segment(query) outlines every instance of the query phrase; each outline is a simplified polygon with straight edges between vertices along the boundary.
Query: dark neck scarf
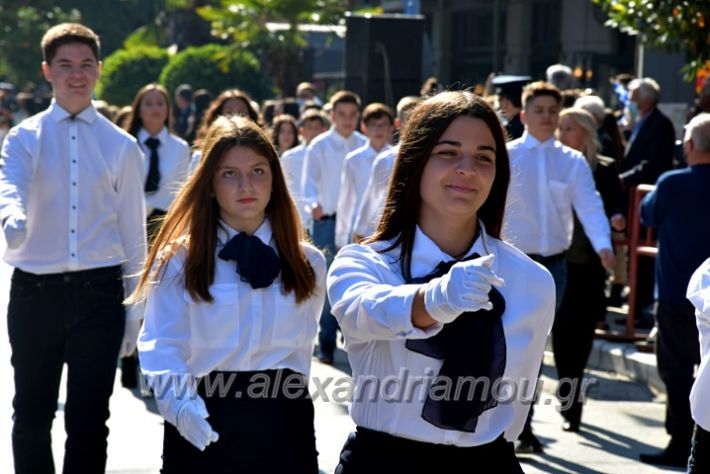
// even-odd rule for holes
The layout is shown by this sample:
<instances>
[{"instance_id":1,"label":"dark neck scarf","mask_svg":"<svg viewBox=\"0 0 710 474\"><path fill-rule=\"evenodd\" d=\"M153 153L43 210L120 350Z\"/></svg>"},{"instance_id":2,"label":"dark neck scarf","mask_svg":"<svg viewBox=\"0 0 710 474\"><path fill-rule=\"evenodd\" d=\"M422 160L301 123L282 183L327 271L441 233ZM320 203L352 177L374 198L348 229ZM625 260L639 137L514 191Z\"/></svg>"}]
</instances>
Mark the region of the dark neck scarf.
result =
<instances>
[{"instance_id":1,"label":"dark neck scarf","mask_svg":"<svg viewBox=\"0 0 710 474\"><path fill-rule=\"evenodd\" d=\"M506 363L506 343L501 319L505 309L505 300L496 288L492 286L489 297L494 309L463 313L451 323L445 324L440 332L427 339L410 339L406 341L406 349L444 361L437 379L430 389L422 411L422 419L440 428L465 432L475 432L479 416L485 411L498 405L497 394L492 391L500 385L496 382L503 377ZM408 283L421 284L446 274L457 261L439 263L432 273L424 277L411 279ZM480 255L474 254L463 260L477 259Z\"/></svg>"},{"instance_id":2,"label":"dark neck scarf","mask_svg":"<svg viewBox=\"0 0 710 474\"><path fill-rule=\"evenodd\" d=\"M240 277L241 281L250 283L253 289L265 288L271 285L280 273L281 265L280 259L276 251L271 247L263 243L258 237L241 232L231 239L218 254L219 258L227 261L232 260L237 262L236 270Z\"/></svg>"}]
</instances>

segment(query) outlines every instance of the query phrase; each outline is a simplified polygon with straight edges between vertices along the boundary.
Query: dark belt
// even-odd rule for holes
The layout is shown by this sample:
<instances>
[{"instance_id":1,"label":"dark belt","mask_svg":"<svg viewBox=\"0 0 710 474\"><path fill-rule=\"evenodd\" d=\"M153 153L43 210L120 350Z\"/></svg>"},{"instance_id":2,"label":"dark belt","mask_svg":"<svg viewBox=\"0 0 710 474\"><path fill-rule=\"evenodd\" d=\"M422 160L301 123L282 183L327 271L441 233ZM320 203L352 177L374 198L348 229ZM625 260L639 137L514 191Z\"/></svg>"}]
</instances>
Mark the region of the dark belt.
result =
<instances>
[{"instance_id":1,"label":"dark belt","mask_svg":"<svg viewBox=\"0 0 710 474\"><path fill-rule=\"evenodd\" d=\"M324 215L319 219L317 220L328 220L335 219L336 217L336 213L331 214L325 215Z\"/></svg>"},{"instance_id":2,"label":"dark belt","mask_svg":"<svg viewBox=\"0 0 710 474\"><path fill-rule=\"evenodd\" d=\"M562 261L566 256L564 252L548 256L544 256L537 254L528 254L528 257L544 266L551 264L560 263L558 262Z\"/></svg>"},{"instance_id":3,"label":"dark belt","mask_svg":"<svg viewBox=\"0 0 710 474\"><path fill-rule=\"evenodd\" d=\"M120 278L122 274L121 265L105 267L70 272L46 274L36 274L24 271L16 267L13 273L13 279L18 279L28 281L39 282L47 284L62 284L74 281L86 281L95 280L107 277L115 277Z\"/></svg>"}]
</instances>

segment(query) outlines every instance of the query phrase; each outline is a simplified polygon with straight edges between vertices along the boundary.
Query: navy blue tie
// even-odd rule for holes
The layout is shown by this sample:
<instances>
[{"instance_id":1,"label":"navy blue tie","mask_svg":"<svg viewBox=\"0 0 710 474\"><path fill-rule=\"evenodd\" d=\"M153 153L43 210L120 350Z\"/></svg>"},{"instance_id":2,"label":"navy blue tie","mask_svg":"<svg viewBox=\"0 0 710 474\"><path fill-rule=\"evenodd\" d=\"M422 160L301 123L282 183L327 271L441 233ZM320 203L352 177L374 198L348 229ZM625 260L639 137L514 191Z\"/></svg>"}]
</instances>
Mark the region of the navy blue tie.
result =
<instances>
[{"instance_id":1,"label":"navy blue tie","mask_svg":"<svg viewBox=\"0 0 710 474\"><path fill-rule=\"evenodd\" d=\"M265 288L271 285L280 273L281 261L276 251L271 246L264 244L258 237L241 232L234 237L218 253L219 258L227 261L231 260L237 262L236 272L240 275L241 281L250 283L253 289Z\"/></svg>"},{"instance_id":2,"label":"navy blue tie","mask_svg":"<svg viewBox=\"0 0 710 474\"><path fill-rule=\"evenodd\" d=\"M144 188L144 191L148 193L157 191L160 180L158 148L160 145L160 140L151 136L144 142L151 152L150 157L149 169Z\"/></svg>"},{"instance_id":3,"label":"navy blue tie","mask_svg":"<svg viewBox=\"0 0 710 474\"><path fill-rule=\"evenodd\" d=\"M494 309L464 313L452 322L445 325L439 333L427 339L410 339L406 341L406 349L443 361L437 380L431 387L422 411L422 418L439 428L467 432L475 432L479 416L485 411L498 405L497 394L492 391L500 385L496 382L503 378L506 362L506 344L502 322L502 318L505 308L505 300L497 289L492 287L488 295ZM421 284L442 276L458 261L439 262L432 273L424 277L411 279L408 283ZM448 396L440 396L445 390L446 381L449 381L451 389ZM463 260L477 259L479 254L475 253ZM461 385L460 393L456 396L457 384ZM432 398L433 393L438 396Z\"/></svg>"}]
</instances>

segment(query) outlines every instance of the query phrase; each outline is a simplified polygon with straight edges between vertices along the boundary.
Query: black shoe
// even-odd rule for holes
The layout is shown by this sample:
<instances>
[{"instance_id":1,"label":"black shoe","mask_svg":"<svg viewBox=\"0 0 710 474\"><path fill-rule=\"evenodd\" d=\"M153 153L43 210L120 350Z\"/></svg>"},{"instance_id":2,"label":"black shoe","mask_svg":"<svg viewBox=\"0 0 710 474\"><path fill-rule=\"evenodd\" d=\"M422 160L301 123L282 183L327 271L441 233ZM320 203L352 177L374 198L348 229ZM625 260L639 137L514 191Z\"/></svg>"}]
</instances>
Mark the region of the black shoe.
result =
<instances>
[{"instance_id":1,"label":"black shoe","mask_svg":"<svg viewBox=\"0 0 710 474\"><path fill-rule=\"evenodd\" d=\"M516 454L524 454L543 453L544 451L542 444L532 432L523 432L519 437L515 449Z\"/></svg>"},{"instance_id":2,"label":"black shoe","mask_svg":"<svg viewBox=\"0 0 710 474\"><path fill-rule=\"evenodd\" d=\"M640 461L647 464L677 467L687 467L690 450L688 445L688 451L675 448L671 448L671 444L667 448L656 453L640 454Z\"/></svg>"},{"instance_id":3,"label":"black shoe","mask_svg":"<svg viewBox=\"0 0 710 474\"><path fill-rule=\"evenodd\" d=\"M580 423L578 422L574 422L566 420L565 420L562 425L562 430L566 432L579 432L580 430Z\"/></svg>"},{"instance_id":4,"label":"black shoe","mask_svg":"<svg viewBox=\"0 0 710 474\"><path fill-rule=\"evenodd\" d=\"M620 284L612 284L609 297L607 299L606 304L607 306L618 307L620 308L623 304L622 294L624 286Z\"/></svg>"}]
</instances>

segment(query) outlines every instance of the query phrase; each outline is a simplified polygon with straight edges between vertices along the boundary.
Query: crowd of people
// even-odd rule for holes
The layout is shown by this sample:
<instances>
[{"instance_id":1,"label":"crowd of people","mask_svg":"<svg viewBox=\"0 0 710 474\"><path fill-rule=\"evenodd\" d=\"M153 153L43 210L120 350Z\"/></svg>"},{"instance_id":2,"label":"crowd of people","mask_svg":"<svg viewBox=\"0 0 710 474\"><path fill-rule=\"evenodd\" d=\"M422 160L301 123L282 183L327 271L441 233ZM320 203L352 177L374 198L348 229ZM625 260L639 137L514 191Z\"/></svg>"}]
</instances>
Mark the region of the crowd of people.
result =
<instances>
[{"instance_id":1,"label":"crowd of people","mask_svg":"<svg viewBox=\"0 0 710 474\"><path fill-rule=\"evenodd\" d=\"M337 474L409 471L460 472L460 466L480 465L485 472L523 473L515 453L544 453L544 447L532 431L533 399L545 344L550 332L560 387L562 430L575 432L583 428L584 372L596 329L605 324L607 305L619 305L628 280L627 247L616 242L627 230L628 194L639 184L656 185L640 208L642 223L658 230L658 258L639 261L636 320L645 323L643 310L657 300L658 370L668 389L666 427L671 439L665 450L640 456L647 463L686 467L693 473L709 471L710 420L701 394L708 391L710 223L702 217L703 193L710 185L710 114L702 109L686 124L682 153L676 153L674 125L659 109L660 87L652 78L618 77L617 111L592 91L573 89L574 75L563 65L551 66L544 81L525 76L497 76L477 92L448 90L429 80L421 95L401 98L395 110L382 103L363 104L353 91L337 90L324 105L312 83L299 84L296 98L258 104L237 87L212 98L209 92L184 83L172 95L159 84L146 84L124 110L91 100L100 71L100 43L94 32L80 24L62 24L49 29L42 39L43 71L54 97L44 110L26 114L14 105L1 114L0 218L7 245L5 261L14 267L7 318L15 381L13 451L16 473L55 472L49 437L63 364L68 364L64 472L105 472L108 408L119 356L124 387L135 388L139 369L146 378L165 422L162 472L318 473L312 402L307 390L313 352L321 363L332 364L340 330L356 386L350 413L357 427L342 448ZM399 377L410 396L394 401L372 390L371 381ZM266 382L270 396L238 396L253 389L255 379ZM209 389L225 379L233 380L227 393ZM461 397L462 383L473 386Z\"/></svg>"}]
</instances>

